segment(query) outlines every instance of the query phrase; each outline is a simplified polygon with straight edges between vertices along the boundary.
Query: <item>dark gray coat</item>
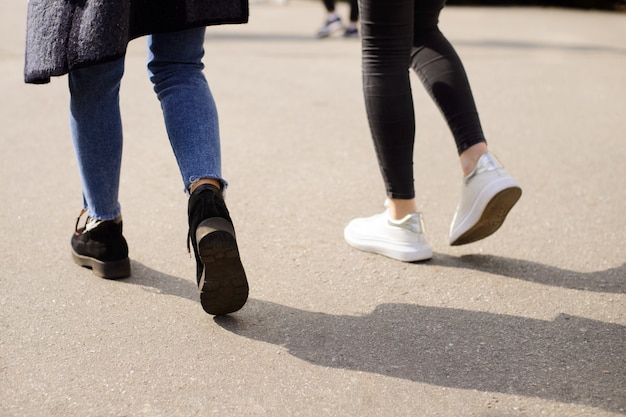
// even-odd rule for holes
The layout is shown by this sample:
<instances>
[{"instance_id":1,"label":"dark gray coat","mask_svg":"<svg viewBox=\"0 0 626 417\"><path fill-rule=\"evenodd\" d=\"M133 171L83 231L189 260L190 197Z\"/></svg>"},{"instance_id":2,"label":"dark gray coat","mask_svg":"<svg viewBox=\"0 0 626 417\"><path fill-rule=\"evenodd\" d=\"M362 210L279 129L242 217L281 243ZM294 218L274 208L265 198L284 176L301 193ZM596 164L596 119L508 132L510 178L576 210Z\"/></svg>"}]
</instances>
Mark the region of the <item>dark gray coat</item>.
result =
<instances>
[{"instance_id":1,"label":"dark gray coat","mask_svg":"<svg viewBox=\"0 0 626 417\"><path fill-rule=\"evenodd\" d=\"M25 61L25 83L48 83L51 76L63 75L76 68L124 57L129 40L146 34L179 30L193 27L233 23L246 23L248 18L248 0L29 0L27 22Z\"/></svg>"}]
</instances>

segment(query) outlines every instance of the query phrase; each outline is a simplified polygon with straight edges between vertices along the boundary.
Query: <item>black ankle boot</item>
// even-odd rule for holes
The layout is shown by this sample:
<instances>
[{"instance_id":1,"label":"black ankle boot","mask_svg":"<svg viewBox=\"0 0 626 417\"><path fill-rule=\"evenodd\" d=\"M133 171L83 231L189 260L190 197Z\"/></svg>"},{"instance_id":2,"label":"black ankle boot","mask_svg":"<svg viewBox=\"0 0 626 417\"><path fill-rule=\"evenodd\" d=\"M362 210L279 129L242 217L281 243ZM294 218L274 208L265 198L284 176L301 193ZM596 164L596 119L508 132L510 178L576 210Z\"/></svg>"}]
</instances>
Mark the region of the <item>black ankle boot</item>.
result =
<instances>
[{"instance_id":1,"label":"black ankle boot","mask_svg":"<svg viewBox=\"0 0 626 417\"><path fill-rule=\"evenodd\" d=\"M71 239L72 255L74 262L81 266L92 269L93 273L101 278L113 279L124 278L130 276L130 262L128 256L128 245L122 234L122 223L121 216L113 220L107 221L100 221L87 217L86 224L79 228L78 224L86 210L82 210L77 220L74 234Z\"/></svg>"},{"instance_id":2,"label":"black ankle boot","mask_svg":"<svg viewBox=\"0 0 626 417\"><path fill-rule=\"evenodd\" d=\"M190 196L188 205L189 227L189 235L195 255L197 266L197 281L199 288L202 307L207 313L215 315L222 315L234 312L243 307L248 298L248 285L244 269L240 259L233 226L231 219L220 190L211 184L199 185Z\"/></svg>"}]
</instances>

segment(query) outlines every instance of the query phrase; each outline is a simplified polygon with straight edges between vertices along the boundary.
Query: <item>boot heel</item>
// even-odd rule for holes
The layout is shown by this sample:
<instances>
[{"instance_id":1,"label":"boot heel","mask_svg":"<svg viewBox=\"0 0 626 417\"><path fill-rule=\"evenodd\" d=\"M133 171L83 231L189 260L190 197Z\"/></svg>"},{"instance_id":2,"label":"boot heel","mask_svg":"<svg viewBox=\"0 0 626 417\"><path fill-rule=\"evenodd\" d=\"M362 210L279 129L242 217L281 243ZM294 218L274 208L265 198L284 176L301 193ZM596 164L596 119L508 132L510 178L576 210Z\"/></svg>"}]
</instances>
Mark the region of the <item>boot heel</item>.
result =
<instances>
[{"instance_id":1,"label":"boot heel","mask_svg":"<svg viewBox=\"0 0 626 417\"><path fill-rule=\"evenodd\" d=\"M199 285L201 304L206 312L213 315L223 315L239 310L246 303L249 290L245 272L241 262L232 224L223 218L211 218L201 222L196 231L197 247L198 254L204 267Z\"/></svg>"}]
</instances>

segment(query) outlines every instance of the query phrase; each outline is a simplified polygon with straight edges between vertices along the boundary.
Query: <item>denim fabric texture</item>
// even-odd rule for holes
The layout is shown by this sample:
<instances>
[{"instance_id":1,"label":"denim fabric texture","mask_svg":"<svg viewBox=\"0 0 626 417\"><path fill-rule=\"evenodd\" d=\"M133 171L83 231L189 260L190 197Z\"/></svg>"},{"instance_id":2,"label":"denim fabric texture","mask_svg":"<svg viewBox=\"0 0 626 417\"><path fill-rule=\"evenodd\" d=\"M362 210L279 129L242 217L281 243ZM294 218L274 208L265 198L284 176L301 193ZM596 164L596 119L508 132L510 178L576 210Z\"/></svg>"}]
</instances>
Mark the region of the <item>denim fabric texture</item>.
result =
<instances>
[{"instance_id":1,"label":"denim fabric texture","mask_svg":"<svg viewBox=\"0 0 626 417\"><path fill-rule=\"evenodd\" d=\"M205 26L176 32L148 35L148 73L161 106L168 136L181 173L185 191L194 182L201 178L217 178L225 187L226 183L221 176L221 158L218 116L215 102L203 72L203 63ZM119 102L120 85L124 70L124 58L113 61L69 72L70 102L70 127L81 179L84 204L89 216L97 219L112 220L121 213L118 196L123 145L123 133Z\"/></svg>"}]
</instances>

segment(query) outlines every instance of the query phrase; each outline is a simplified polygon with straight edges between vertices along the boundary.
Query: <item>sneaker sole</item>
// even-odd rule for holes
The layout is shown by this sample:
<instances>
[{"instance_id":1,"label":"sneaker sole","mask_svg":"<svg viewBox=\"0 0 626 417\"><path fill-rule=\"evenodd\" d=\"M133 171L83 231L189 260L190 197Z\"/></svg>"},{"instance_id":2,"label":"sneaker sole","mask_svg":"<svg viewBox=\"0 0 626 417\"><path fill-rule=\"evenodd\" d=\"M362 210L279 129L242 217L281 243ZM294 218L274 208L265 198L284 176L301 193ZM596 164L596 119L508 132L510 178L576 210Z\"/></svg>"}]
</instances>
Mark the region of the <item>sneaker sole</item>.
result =
<instances>
[{"instance_id":1,"label":"sneaker sole","mask_svg":"<svg viewBox=\"0 0 626 417\"><path fill-rule=\"evenodd\" d=\"M344 25L340 22L334 22L322 31L318 32L316 36L317 36L318 39L321 39L329 37L336 32L342 29Z\"/></svg>"},{"instance_id":2,"label":"sneaker sole","mask_svg":"<svg viewBox=\"0 0 626 417\"><path fill-rule=\"evenodd\" d=\"M418 248L410 246L402 246L384 241L376 240L367 240L352 235L348 230L344 230L344 238L349 245L357 249L364 251L379 254L397 260L404 262L414 262L430 260L433 256L432 248L427 244Z\"/></svg>"},{"instance_id":3,"label":"sneaker sole","mask_svg":"<svg viewBox=\"0 0 626 417\"><path fill-rule=\"evenodd\" d=\"M198 253L204 266L204 270L199 285L201 305L208 314L217 315L225 315L241 309L247 301L249 290L245 272L241 262L232 224L223 218L212 218L202 221L196 231L198 246Z\"/></svg>"},{"instance_id":4,"label":"sneaker sole","mask_svg":"<svg viewBox=\"0 0 626 417\"><path fill-rule=\"evenodd\" d=\"M450 242L450 245L457 246L471 243L485 238L496 232L504 222L509 212L521 197L522 191L520 187L515 186L504 189L493 196L486 206L477 222L465 232L454 240Z\"/></svg>"},{"instance_id":5,"label":"sneaker sole","mask_svg":"<svg viewBox=\"0 0 626 417\"><path fill-rule=\"evenodd\" d=\"M80 266L91 269L96 276L107 279L119 279L129 277L131 274L130 260L127 258L117 261L104 262L91 257L80 255L72 250L72 257L74 262Z\"/></svg>"}]
</instances>

